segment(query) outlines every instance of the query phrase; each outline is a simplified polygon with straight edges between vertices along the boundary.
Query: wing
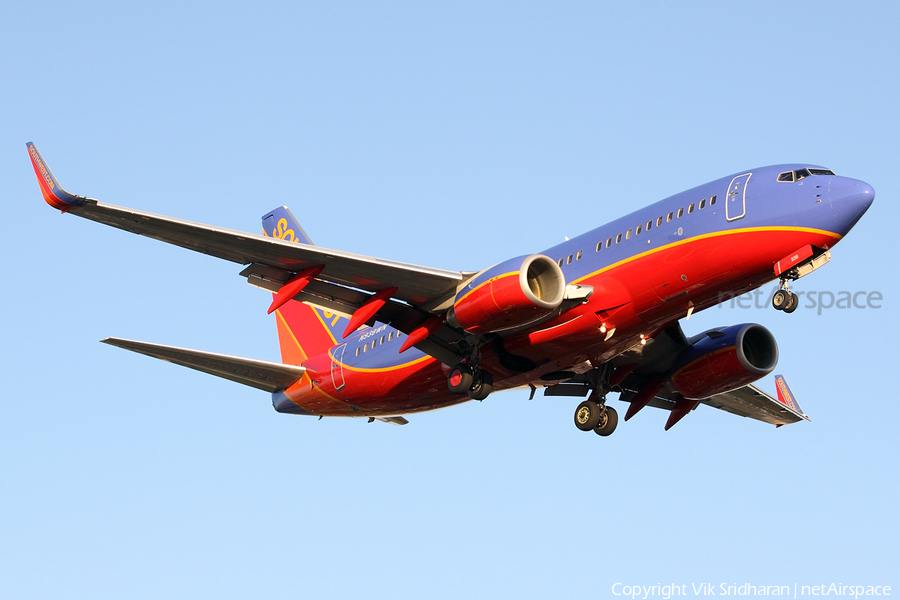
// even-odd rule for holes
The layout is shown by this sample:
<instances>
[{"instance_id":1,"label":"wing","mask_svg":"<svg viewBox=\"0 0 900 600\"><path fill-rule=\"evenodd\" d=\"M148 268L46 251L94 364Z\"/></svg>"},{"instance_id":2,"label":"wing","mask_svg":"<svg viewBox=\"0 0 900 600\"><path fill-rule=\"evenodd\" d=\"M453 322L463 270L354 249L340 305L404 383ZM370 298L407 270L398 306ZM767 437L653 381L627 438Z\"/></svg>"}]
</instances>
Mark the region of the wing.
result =
<instances>
[{"instance_id":1,"label":"wing","mask_svg":"<svg viewBox=\"0 0 900 600\"><path fill-rule=\"evenodd\" d=\"M795 401L793 407L779 400L753 385L748 385L733 391L716 395L702 402L708 405L741 416L750 418L778 426L797 422L801 420L810 421L809 417L801 411ZM780 376L776 376L777 381Z\"/></svg>"},{"instance_id":2,"label":"wing","mask_svg":"<svg viewBox=\"0 0 900 600\"><path fill-rule=\"evenodd\" d=\"M613 383L621 389L620 400L631 403L625 418L629 419L645 406L665 409L671 412L666 430L701 403L727 412L778 426L810 419L801 409L783 376L775 376L778 398L774 397L753 385L748 385L697 401L684 399L674 388L669 378L674 360L695 341L707 334L702 334L690 340L686 338L679 324L675 323L658 332L653 338L653 344L624 352L612 361L615 368L613 378L619 372L623 373L622 378ZM545 388L544 396L570 396L583 397L589 394L595 384L585 373L571 378L564 382Z\"/></svg>"},{"instance_id":3,"label":"wing","mask_svg":"<svg viewBox=\"0 0 900 600\"><path fill-rule=\"evenodd\" d=\"M105 338L102 342L111 345L187 367L272 393L286 389L303 377L306 371L303 367L244 358L143 342L114 338Z\"/></svg>"},{"instance_id":4,"label":"wing","mask_svg":"<svg viewBox=\"0 0 900 600\"><path fill-rule=\"evenodd\" d=\"M63 190L33 144L28 142L27 147L45 200L52 206L64 212L219 258L250 266L242 272L251 282L280 284L296 273L313 267L324 266L317 279L340 288L343 295L351 294L350 288L374 293L389 288L397 288L393 298L429 312L455 294L469 274L419 266L225 229L102 203L94 199L70 194Z\"/></svg>"}]
</instances>

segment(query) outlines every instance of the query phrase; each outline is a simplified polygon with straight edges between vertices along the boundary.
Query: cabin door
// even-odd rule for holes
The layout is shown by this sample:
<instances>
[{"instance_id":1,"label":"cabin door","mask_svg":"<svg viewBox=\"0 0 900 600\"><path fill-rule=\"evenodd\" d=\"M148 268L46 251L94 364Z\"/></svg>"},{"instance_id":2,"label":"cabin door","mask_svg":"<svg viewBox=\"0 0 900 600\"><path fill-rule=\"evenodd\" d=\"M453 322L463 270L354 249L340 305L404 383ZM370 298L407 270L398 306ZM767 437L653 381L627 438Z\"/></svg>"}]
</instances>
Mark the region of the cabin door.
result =
<instances>
[{"instance_id":1,"label":"cabin door","mask_svg":"<svg viewBox=\"0 0 900 600\"><path fill-rule=\"evenodd\" d=\"M345 385L343 370L343 357L347 344L343 344L334 348L331 353L332 358L331 367L331 372L332 382L335 390L341 390Z\"/></svg>"},{"instance_id":2,"label":"cabin door","mask_svg":"<svg viewBox=\"0 0 900 600\"><path fill-rule=\"evenodd\" d=\"M730 184L726 198L726 217L727 221L733 221L744 217L746 213L746 208L745 204L746 198L746 190L748 182L751 176L751 172L734 177Z\"/></svg>"}]
</instances>

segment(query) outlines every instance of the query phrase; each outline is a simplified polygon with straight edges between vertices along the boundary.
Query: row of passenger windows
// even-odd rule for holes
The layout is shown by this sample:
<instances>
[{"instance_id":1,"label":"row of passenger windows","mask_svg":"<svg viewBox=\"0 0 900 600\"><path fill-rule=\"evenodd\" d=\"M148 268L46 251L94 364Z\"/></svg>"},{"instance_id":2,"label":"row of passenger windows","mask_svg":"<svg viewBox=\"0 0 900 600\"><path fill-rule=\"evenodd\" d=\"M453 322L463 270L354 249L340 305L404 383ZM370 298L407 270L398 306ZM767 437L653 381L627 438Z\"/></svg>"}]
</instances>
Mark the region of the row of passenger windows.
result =
<instances>
[{"instance_id":1,"label":"row of passenger windows","mask_svg":"<svg viewBox=\"0 0 900 600\"><path fill-rule=\"evenodd\" d=\"M375 338L363 345L355 349L355 356L359 357L361 353L365 353L370 350L374 350L377 345L382 345L395 339L399 339L401 336L401 331L392 331L385 335L381 335L380 338Z\"/></svg>"},{"instance_id":2,"label":"row of passenger windows","mask_svg":"<svg viewBox=\"0 0 900 600\"><path fill-rule=\"evenodd\" d=\"M645 223L641 223L635 228L616 235L615 242L617 244L621 242L623 238L627 240L634 236L640 235L644 231L649 231L655 226L659 227L663 224L664 216L659 216L655 221L651 219ZM578 252L559 259L558 263L560 267L570 264L574 261L582 260L583 255L583 251L579 250ZM684 206L675 211L669 212L665 217L665 223L670 222L677 218L681 218L685 213ZM707 206L707 199L703 199L698 203L691 203L687 209L687 214L692 214L696 209L701 210ZM599 241L596 245L595 251L598 252L604 247L609 248L613 243L613 238L609 237L604 241ZM717 201L717 195L713 195L709 200L708 205L711 206L715 205Z\"/></svg>"}]
</instances>

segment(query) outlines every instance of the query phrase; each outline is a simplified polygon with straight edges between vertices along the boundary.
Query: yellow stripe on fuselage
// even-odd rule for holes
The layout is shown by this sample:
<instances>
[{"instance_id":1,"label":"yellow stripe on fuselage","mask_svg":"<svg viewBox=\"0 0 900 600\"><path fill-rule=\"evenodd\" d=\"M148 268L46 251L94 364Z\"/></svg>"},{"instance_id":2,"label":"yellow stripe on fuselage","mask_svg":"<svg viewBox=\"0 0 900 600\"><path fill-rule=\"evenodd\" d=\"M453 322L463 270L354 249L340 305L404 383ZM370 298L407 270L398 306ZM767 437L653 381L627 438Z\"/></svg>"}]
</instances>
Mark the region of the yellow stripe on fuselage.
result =
<instances>
[{"instance_id":1,"label":"yellow stripe on fuselage","mask_svg":"<svg viewBox=\"0 0 900 600\"><path fill-rule=\"evenodd\" d=\"M670 243L638 254L627 258L592 272L573 281L576 284L600 274L646 256L681 245L715 237L742 233L783 231L802 232L822 234L834 237L839 240L843 237L836 233L813 228L781 226L774 226L770 227L756 227L714 232L700 235Z\"/></svg>"}]
</instances>

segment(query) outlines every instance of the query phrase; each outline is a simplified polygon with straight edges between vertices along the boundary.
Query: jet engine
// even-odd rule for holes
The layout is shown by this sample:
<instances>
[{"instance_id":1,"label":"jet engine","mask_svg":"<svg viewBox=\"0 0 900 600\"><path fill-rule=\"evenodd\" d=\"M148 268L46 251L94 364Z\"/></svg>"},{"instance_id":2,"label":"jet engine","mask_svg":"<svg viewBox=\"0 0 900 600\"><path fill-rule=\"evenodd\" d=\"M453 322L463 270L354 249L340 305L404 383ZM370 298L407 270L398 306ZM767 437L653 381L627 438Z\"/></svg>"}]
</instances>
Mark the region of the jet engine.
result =
<instances>
[{"instance_id":1,"label":"jet engine","mask_svg":"<svg viewBox=\"0 0 900 600\"><path fill-rule=\"evenodd\" d=\"M775 368L778 358L778 349L773 335L765 328L757 324L742 324L708 331L691 340L692 344L676 361L672 370L671 381L674 388L684 397L690 399L702 399L747 385L769 373Z\"/></svg>"},{"instance_id":2,"label":"jet engine","mask_svg":"<svg viewBox=\"0 0 900 600\"><path fill-rule=\"evenodd\" d=\"M459 292L447 316L447 320L450 325L461 328L471 333L480 334L504 330L528 324L547 316L559 307L565 295L565 278L558 263L543 255L530 255L508 260L482 272Z\"/></svg>"}]
</instances>

